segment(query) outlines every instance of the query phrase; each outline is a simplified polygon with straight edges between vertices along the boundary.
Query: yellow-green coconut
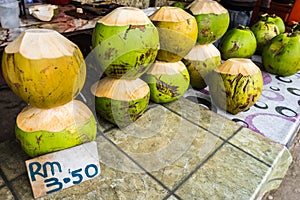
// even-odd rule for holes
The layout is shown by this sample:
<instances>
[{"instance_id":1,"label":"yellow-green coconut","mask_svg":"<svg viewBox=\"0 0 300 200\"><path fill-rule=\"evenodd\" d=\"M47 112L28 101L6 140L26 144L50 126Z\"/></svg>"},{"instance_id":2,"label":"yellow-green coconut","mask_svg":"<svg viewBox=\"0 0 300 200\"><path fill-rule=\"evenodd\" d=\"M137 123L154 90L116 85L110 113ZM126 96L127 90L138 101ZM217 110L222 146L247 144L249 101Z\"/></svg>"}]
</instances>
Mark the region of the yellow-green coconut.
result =
<instances>
[{"instance_id":1,"label":"yellow-green coconut","mask_svg":"<svg viewBox=\"0 0 300 200\"><path fill-rule=\"evenodd\" d=\"M195 44L197 39L198 31L196 19L191 15L182 9L177 7L168 6L164 6L160 8L153 14L150 17L151 20L157 28L159 33L160 48L156 59L161 61L174 62L180 61L193 47Z\"/></svg>"},{"instance_id":2,"label":"yellow-green coconut","mask_svg":"<svg viewBox=\"0 0 300 200\"><path fill-rule=\"evenodd\" d=\"M12 90L15 93L26 102L35 107L42 108L49 108L62 105L72 100L78 95L84 84L86 76L86 67L83 56L78 46L54 30L42 29L28 29L13 41L6 46L3 53L2 62L2 71L5 80Z\"/></svg>"},{"instance_id":3,"label":"yellow-green coconut","mask_svg":"<svg viewBox=\"0 0 300 200\"><path fill-rule=\"evenodd\" d=\"M147 107L149 102L150 94L150 90L148 86L144 81L139 78L132 80L110 78L110 77L103 78L92 86L91 91L95 96L95 107L98 114L103 118L116 125L121 128L126 126L135 121L143 114Z\"/></svg>"},{"instance_id":4,"label":"yellow-green coconut","mask_svg":"<svg viewBox=\"0 0 300 200\"><path fill-rule=\"evenodd\" d=\"M216 41L224 35L228 28L230 20L229 14L227 10L220 4L216 1L212 0L196 0L191 3L191 4L187 6L187 8L192 14L195 18L197 22L198 28L198 35L197 42L200 44L207 44L212 43Z\"/></svg>"},{"instance_id":5,"label":"yellow-green coconut","mask_svg":"<svg viewBox=\"0 0 300 200\"><path fill-rule=\"evenodd\" d=\"M113 78L136 79L146 72L150 66L155 60L159 47L159 36L156 28L144 12L138 8L128 7L119 7L114 10L99 20L94 29L92 36L92 44L96 57L99 62L99 65L106 75Z\"/></svg>"},{"instance_id":6,"label":"yellow-green coconut","mask_svg":"<svg viewBox=\"0 0 300 200\"><path fill-rule=\"evenodd\" d=\"M218 49L212 44L203 44L205 45L196 44L193 49L189 52L189 54L184 57L183 61L187 68L190 76L190 83L193 88L199 90L204 89L207 85L206 81L206 76L210 74L211 71L221 64L221 55Z\"/></svg>"},{"instance_id":7,"label":"yellow-green coconut","mask_svg":"<svg viewBox=\"0 0 300 200\"><path fill-rule=\"evenodd\" d=\"M178 99L184 95L189 86L190 81L190 77L187 69L183 62L181 61L174 62L156 61L142 78L147 82L150 88L150 98L152 102L159 103L166 103L171 102Z\"/></svg>"},{"instance_id":8,"label":"yellow-green coconut","mask_svg":"<svg viewBox=\"0 0 300 200\"><path fill-rule=\"evenodd\" d=\"M17 115L15 130L16 137L20 142L23 149L30 157L34 157L45 154L61 150L95 140L97 132L97 130L95 118L89 108L83 103L77 100L73 100L61 106L47 109L42 109L31 106L26 107Z\"/></svg>"},{"instance_id":9,"label":"yellow-green coconut","mask_svg":"<svg viewBox=\"0 0 300 200\"><path fill-rule=\"evenodd\" d=\"M232 114L236 114L240 112L244 111L252 106L259 98L262 92L263 82L261 70L249 59L245 58L230 58L217 67L212 73L208 82L209 88L213 103Z\"/></svg>"}]
</instances>

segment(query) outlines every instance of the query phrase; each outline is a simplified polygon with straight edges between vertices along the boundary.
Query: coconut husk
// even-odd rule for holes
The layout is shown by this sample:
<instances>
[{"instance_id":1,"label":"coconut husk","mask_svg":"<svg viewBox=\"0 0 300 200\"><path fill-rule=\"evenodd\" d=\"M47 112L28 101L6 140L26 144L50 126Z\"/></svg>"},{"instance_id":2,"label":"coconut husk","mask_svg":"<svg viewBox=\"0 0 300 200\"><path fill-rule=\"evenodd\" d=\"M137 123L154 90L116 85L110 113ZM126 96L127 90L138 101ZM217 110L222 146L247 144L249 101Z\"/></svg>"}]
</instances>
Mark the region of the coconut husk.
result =
<instances>
[{"instance_id":1,"label":"coconut husk","mask_svg":"<svg viewBox=\"0 0 300 200\"><path fill-rule=\"evenodd\" d=\"M164 6L160 8L154 13L149 17L152 21L159 21L176 22L180 22L188 20L186 19L194 18L194 17L182 9L177 7L168 6Z\"/></svg>"},{"instance_id":2,"label":"coconut husk","mask_svg":"<svg viewBox=\"0 0 300 200\"><path fill-rule=\"evenodd\" d=\"M118 26L137 25L144 25L152 23L150 19L147 16L141 9L132 7L118 7L108 14L99 20L98 19L98 23L101 23L108 26Z\"/></svg>"},{"instance_id":3,"label":"coconut husk","mask_svg":"<svg viewBox=\"0 0 300 200\"><path fill-rule=\"evenodd\" d=\"M97 97L104 97L116 100L123 101L128 101L140 99L145 97L150 91L150 90L146 82L145 82L139 78L134 80L118 79L111 78L109 77L105 77L98 82L94 83L91 88L91 92Z\"/></svg>"},{"instance_id":4,"label":"coconut husk","mask_svg":"<svg viewBox=\"0 0 300 200\"><path fill-rule=\"evenodd\" d=\"M59 132L72 125L76 123L80 123L88 121L92 117L92 113L86 105L80 101L76 100L73 100L68 103L63 105L48 109L42 109L31 106L25 107L18 115L16 121L17 126L21 129L26 132L32 132L44 130L45 131Z\"/></svg>"},{"instance_id":5,"label":"coconut husk","mask_svg":"<svg viewBox=\"0 0 300 200\"><path fill-rule=\"evenodd\" d=\"M176 74L180 73L186 69L186 68L183 62L182 61L174 62L173 62L155 61L155 62L147 72L147 74L167 74L171 75L172 74Z\"/></svg>"},{"instance_id":6,"label":"coconut husk","mask_svg":"<svg viewBox=\"0 0 300 200\"><path fill-rule=\"evenodd\" d=\"M216 1L212 0L196 0L191 3L191 4L187 6L187 10L188 8L194 15L207 14L221 14L228 13L227 9L226 9L220 4Z\"/></svg>"},{"instance_id":7,"label":"coconut husk","mask_svg":"<svg viewBox=\"0 0 300 200\"><path fill-rule=\"evenodd\" d=\"M209 44L203 44L205 45L196 44L193 48L184 58L188 60L194 60L203 61L208 59L214 57L220 56L220 53L218 49L211 43Z\"/></svg>"},{"instance_id":8,"label":"coconut husk","mask_svg":"<svg viewBox=\"0 0 300 200\"><path fill-rule=\"evenodd\" d=\"M254 64L250 59L242 58L230 58L224 62L215 69L215 71L220 73L234 75L242 74L244 76L250 76L259 73L260 71L259 67Z\"/></svg>"},{"instance_id":9,"label":"coconut husk","mask_svg":"<svg viewBox=\"0 0 300 200\"><path fill-rule=\"evenodd\" d=\"M55 10L59 9L57 5L45 4L40 4L42 5L37 5L31 6L28 8L29 14L38 19L42 21L51 21L51 20L55 14Z\"/></svg>"},{"instance_id":10,"label":"coconut husk","mask_svg":"<svg viewBox=\"0 0 300 200\"><path fill-rule=\"evenodd\" d=\"M48 29L28 29L19 35L15 40L11 42L5 47L5 51L7 54L20 53L23 57L34 60L38 59L57 58L65 56L72 56L77 45L72 42L56 31Z\"/></svg>"}]
</instances>

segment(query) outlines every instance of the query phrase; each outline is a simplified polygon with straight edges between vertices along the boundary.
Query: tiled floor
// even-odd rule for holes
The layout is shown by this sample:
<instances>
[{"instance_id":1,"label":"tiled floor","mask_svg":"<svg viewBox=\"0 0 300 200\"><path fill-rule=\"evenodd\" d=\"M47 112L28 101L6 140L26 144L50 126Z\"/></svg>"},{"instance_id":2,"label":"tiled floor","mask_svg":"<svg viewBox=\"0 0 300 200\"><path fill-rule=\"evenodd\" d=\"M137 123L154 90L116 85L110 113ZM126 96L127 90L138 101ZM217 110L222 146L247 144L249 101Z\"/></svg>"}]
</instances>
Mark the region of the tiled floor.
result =
<instances>
[{"instance_id":1,"label":"tiled floor","mask_svg":"<svg viewBox=\"0 0 300 200\"><path fill-rule=\"evenodd\" d=\"M96 178L41 198L42 199L146 199L240 199L257 199L265 192L278 187L291 162L290 152L282 145L275 143L264 137L198 105L186 99L181 99L172 103L163 105L152 104L144 115L134 123L122 130L104 121L99 120L99 134L96 139L101 167L101 174ZM0 199L32 199L33 197L27 175L24 161L28 159L16 141L6 141L0 144Z\"/></svg>"}]
</instances>

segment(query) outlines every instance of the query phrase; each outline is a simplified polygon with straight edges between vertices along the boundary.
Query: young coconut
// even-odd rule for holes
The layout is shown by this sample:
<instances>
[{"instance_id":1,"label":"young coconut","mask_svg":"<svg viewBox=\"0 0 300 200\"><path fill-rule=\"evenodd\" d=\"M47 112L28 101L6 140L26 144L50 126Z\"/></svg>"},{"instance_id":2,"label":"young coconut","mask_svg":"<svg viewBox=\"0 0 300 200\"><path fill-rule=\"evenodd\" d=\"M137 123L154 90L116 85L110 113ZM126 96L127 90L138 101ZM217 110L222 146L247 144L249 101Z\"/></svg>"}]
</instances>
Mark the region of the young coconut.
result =
<instances>
[{"instance_id":1,"label":"young coconut","mask_svg":"<svg viewBox=\"0 0 300 200\"><path fill-rule=\"evenodd\" d=\"M14 93L15 93L26 102L35 107L42 108L49 108L62 105L72 100L78 95L84 84L86 76L86 68L83 56L78 46L57 32L52 30L44 29L27 29L19 37L7 45L4 50L2 60L2 69L4 78Z\"/></svg>"},{"instance_id":2,"label":"young coconut","mask_svg":"<svg viewBox=\"0 0 300 200\"><path fill-rule=\"evenodd\" d=\"M96 110L99 115L105 119L121 128L126 126L135 121L143 114L147 107L149 102L150 94L150 90L147 84L142 80L138 78L134 80L116 79L108 77L104 77L98 82L93 85L91 89L92 92L95 96L95 104Z\"/></svg>"},{"instance_id":3,"label":"young coconut","mask_svg":"<svg viewBox=\"0 0 300 200\"><path fill-rule=\"evenodd\" d=\"M150 98L153 102L158 103L167 103L178 99L183 96L183 95L189 87L190 79L188 71L186 67L182 61L172 62L156 61L143 77L143 78L148 84L150 88Z\"/></svg>"},{"instance_id":4,"label":"young coconut","mask_svg":"<svg viewBox=\"0 0 300 200\"><path fill-rule=\"evenodd\" d=\"M107 76L115 78L136 79L146 72L150 66L155 60L159 47L159 36L156 28L144 12L138 8L126 7L119 7L114 10L99 20L94 29L92 36L92 45L95 50L97 59L98 59L100 66L103 69Z\"/></svg>"},{"instance_id":5,"label":"young coconut","mask_svg":"<svg viewBox=\"0 0 300 200\"><path fill-rule=\"evenodd\" d=\"M279 30L275 23L273 22L268 21L268 19L263 17L250 27L255 36L257 41L257 47L256 52L259 54L261 54L264 47L265 46L269 43L272 38L279 34Z\"/></svg>"},{"instance_id":6,"label":"young coconut","mask_svg":"<svg viewBox=\"0 0 300 200\"><path fill-rule=\"evenodd\" d=\"M192 49L196 42L198 32L197 25L195 18L191 15L182 9L177 7L167 6L163 6L150 16L151 20L157 28L159 33L160 47L158 54L156 59L162 61L171 62L175 62L179 61Z\"/></svg>"},{"instance_id":7,"label":"young coconut","mask_svg":"<svg viewBox=\"0 0 300 200\"><path fill-rule=\"evenodd\" d=\"M297 73L300 69L300 25L298 24L291 29L293 30L289 33L282 33L274 37L267 46L263 49L262 56L262 60L265 70L270 73L282 76L289 76Z\"/></svg>"},{"instance_id":8,"label":"young coconut","mask_svg":"<svg viewBox=\"0 0 300 200\"><path fill-rule=\"evenodd\" d=\"M200 44L207 44L212 43L216 41L224 35L227 30L229 26L230 19L228 11L220 4L216 1L212 0L195 0L186 8L195 16L198 26L198 35L197 42Z\"/></svg>"},{"instance_id":9,"label":"young coconut","mask_svg":"<svg viewBox=\"0 0 300 200\"><path fill-rule=\"evenodd\" d=\"M227 111L232 114L236 114L247 109L253 105L259 98L261 94L263 85L263 81L261 72L259 68L249 59L243 58L232 58L227 60L220 65L215 69L210 77L209 84L209 89L213 102L219 107Z\"/></svg>"},{"instance_id":10,"label":"young coconut","mask_svg":"<svg viewBox=\"0 0 300 200\"><path fill-rule=\"evenodd\" d=\"M204 45L196 44L193 49L189 52L189 54L184 57L183 62L186 66L188 70L190 77L190 83L193 88L199 90L204 89L207 85L206 80L206 76L221 63L221 56L219 50L212 44L206 44Z\"/></svg>"},{"instance_id":11,"label":"young coconut","mask_svg":"<svg viewBox=\"0 0 300 200\"><path fill-rule=\"evenodd\" d=\"M240 25L240 26L234 28L225 33L220 42L218 47L220 51L223 60L226 60L230 58L249 58L255 53L257 44L256 42L256 38L252 31L251 31L249 27Z\"/></svg>"},{"instance_id":12,"label":"young coconut","mask_svg":"<svg viewBox=\"0 0 300 200\"><path fill-rule=\"evenodd\" d=\"M278 27L279 31L279 33L284 33L285 31L285 26L284 22L281 17L280 17L275 14L264 14L260 17L265 18L266 18L267 21L272 22Z\"/></svg>"},{"instance_id":13,"label":"young coconut","mask_svg":"<svg viewBox=\"0 0 300 200\"><path fill-rule=\"evenodd\" d=\"M58 7L57 5L45 4L39 4L41 5L37 5L31 6L28 8L29 14L38 19L42 21L51 21L52 18L57 14L58 14Z\"/></svg>"},{"instance_id":14,"label":"young coconut","mask_svg":"<svg viewBox=\"0 0 300 200\"><path fill-rule=\"evenodd\" d=\"M42 109L30 106L25 107L17 116L15 129L16 137L20 142L23 149L30 157L34 157L45 154L61 150L95 140L97 132L95 117L87 106L79 100L73 100L66 104L56 107L48 109Z\"/></svg>"}]
</instances>

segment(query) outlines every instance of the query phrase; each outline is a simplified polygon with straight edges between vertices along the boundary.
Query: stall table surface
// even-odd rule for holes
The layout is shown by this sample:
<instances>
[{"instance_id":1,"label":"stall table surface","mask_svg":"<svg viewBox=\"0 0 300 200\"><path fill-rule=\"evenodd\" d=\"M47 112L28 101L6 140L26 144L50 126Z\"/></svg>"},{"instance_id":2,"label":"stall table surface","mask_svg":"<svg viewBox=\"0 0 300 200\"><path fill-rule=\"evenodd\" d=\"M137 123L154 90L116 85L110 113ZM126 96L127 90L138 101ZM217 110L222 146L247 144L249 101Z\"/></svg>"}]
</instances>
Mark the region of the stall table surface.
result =
<instances>
[{"instance_id":1,"label":"stall table surface","mask_svg":"<svg viewBox=\"0 0 300 200\"><path fill-rule=\"evenodd\" d=\"M268 81L262 95L261 101L267 99L271 102L262 101L248 111L235 116L230 115L223 111L215 110L210 102L209 91L205 90L199 92L191 89L181 99L165 104L158 104L150 103L145 113L136 121L125 128L120 128L98 117L98 133L96 140L100 162L101 174L93 179L41 198L42 199L221 199L259 199L267 192L278 187L286 173L292 161L291 155L287 147L299 127L299 73L289 78L280 78L264 73L264 82ZM32 199L33 196L25 166L25 161L29 159L16 140L10 140L0 143L0 199ZM1 39L0 47L4 47L24 30L31 27L50 28L60 32L74 34L78 31L92 29L99 18L88 20L69 18L68 22L58 19L56 23L32 24L25 20L21 23L27 24L15 30L1 29ZM273 113L264 113L257 110L267 105ZM261 116L252 116L251 121L246 115L251 115L257 111ZM268 129L261 128L264 124L273 125ZM274 124L263 121L273 119ZM278 101L283 104L278 105L273 103ZM277 90L286 92L280 95ZM95 73L88 68L88 73ZM259 122L254 123L256 117ZM281 101L277 98L284 97ZM203 98L207 103L203 104Z\"/></svg>"}]
</instances>

